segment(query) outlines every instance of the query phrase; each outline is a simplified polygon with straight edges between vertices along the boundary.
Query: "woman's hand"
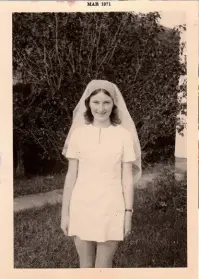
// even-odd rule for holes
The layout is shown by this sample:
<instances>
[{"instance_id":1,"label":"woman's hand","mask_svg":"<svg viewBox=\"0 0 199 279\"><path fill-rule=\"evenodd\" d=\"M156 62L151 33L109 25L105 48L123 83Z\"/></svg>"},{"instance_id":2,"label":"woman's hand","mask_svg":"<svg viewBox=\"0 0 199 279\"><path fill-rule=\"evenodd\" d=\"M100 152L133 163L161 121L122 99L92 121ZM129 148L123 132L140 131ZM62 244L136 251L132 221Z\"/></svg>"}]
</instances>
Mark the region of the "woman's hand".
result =
<instances>
[{"instance_id":1,"label":"woman's hand","mask_svg":"<svg viewBox=\"0 0 199 279\"><path fill-rule=\"evenodd\" d=\"M68 234L69 218L69 215L67 215L63 217L63 220L61 220L61 228L65 235L67 236Z\"/></svg>"},{"instance_id":2,"label":"woman's hand","mask_svg":"<svg viewBox=\"0 0 199 279\"><path fill-rule=\"evenodd\" d=\"M124 237L126 237L131 233L132 225L132 212L125 212L124 228Z\"/></svg>"}]
</instances>

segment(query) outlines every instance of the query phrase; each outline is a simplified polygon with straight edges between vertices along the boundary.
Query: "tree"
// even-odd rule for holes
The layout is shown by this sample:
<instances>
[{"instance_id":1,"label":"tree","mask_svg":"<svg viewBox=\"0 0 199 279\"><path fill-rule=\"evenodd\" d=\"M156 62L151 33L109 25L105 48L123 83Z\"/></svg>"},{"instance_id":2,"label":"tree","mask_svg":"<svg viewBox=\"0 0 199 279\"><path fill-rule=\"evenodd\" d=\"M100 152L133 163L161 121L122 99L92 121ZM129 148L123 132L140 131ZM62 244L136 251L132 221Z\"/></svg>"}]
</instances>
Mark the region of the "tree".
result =
<instances>
[{"instance_id":1,"label":"tree","mask_svg":"<svg viewBox=\"0 0 199 279\"><path fill-rule=\"evenodd\" d=\"M179 76L187 71L185 65L181 63L179 57L180 50L179 45L180 29L166 29L157 22L160 18L159 12L145 14L125 13L19 13L13 14L13 67L14 75L20 75L21 82L30 86L31 90L30 94L18 93L14 89L14 132L16 136L16 141L21 142L33 141L41 147L41 153L43 157L55 158L60 161L64 161L61 152L65 138L71 123L72 112L83 91L90 80L96 78L107 79L116 83L123 94L129 110L135 122L138 131L143 153L143 160L153 155L154 147L159 139L175 138L176 122L179 130L183 130L184 123L175 120L178 112L186 113L186 106L178 105L177 94L182 88L178 87ZM186 84L184 84L184 95L186 95Z\"/></svg>"}]
</instances>

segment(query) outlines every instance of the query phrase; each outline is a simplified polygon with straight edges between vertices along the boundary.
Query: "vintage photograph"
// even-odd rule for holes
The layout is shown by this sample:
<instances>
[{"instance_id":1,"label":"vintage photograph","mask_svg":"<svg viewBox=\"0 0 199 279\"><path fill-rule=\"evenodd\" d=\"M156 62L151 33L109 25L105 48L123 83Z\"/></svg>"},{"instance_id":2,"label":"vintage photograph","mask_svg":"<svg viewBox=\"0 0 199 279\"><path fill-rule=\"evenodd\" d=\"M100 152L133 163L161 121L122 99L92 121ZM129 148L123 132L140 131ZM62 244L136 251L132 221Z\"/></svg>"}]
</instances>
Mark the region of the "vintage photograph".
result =
<instances>
[{"instance_id":1,"label":"vintage photograph","mask_svg":"<svg viewBox=\"0 0 199 279\"><path fill-rule=\"evenodd\" d=\"M186 137L187 111L186 12L168 12L155 10L147 13L139 12L62 12L58 13L52 12L16 12L12 14L13 116L13 128L14 220L14 268L169 268L187 267L187 158Z\"/></svg>"}]
</instances>

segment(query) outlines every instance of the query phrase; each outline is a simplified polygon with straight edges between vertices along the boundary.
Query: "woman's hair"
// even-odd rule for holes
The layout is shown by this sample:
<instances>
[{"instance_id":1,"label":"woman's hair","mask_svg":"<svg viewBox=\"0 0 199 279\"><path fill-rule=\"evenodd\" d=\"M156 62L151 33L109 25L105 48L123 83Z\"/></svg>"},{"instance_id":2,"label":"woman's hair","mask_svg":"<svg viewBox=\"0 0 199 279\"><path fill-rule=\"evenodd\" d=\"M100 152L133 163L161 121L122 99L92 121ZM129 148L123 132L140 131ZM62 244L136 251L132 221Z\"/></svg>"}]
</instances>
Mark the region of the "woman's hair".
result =
<instances>
[{"instance_id":1,"label":"woman's hair","mask_svg":"<svg viewBox=\"0 0 199 279\"><path fill-rule=\"evenodd\" d=\"M103 89L97 89L96 91L95 89L85 101L86 111L84 114L84 118L85 118L87 124L93 123L94 118L91 111L89 104L90 102L90 98L95 95L99 93L100 92L102 92L108 96L111 97L110 93L107 90ZM118 113L118 109L116 105L114 104L113 103L112 113L111 111L110 118L111 124L115 126L116 125L121 124L121 120L119 118Z\"/></svg>"}]
</instances>

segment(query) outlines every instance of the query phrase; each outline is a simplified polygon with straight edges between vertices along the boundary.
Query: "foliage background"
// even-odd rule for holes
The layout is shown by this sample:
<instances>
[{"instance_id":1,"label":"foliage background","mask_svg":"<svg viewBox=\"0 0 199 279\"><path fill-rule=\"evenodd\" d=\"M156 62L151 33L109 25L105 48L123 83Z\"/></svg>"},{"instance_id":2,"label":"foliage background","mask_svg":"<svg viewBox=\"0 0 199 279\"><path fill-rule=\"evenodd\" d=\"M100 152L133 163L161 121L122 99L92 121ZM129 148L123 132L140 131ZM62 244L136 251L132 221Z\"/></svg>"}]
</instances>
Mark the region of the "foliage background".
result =
<instances>
[{"instance_id":1,"label":"foliage background","mask_svg":"<svg viewBox=\"0 0 199 279\"><path fill-rule=\"evenodd\" d=\"M160 14L156 12L146 14L124 13L111 13L13 13L13 73L14 77L13 92L13 109L14 113L13 122L15 176L19 175L40 174L59 172L66 169L66 162L61 153L66 136L71 123L73 109L91 78L107 79L117 84L121 91L137 127L142 149L142 158L144 165L173 158L174 151L176 126L179 132L182 132L185 124L177 118L178 113L186 114L186 104L180 104L177 100L178 92L182 92L186 98L186 82L179 86L179 76L186 74L186 64L180 63L180 53L185 45L179 45L180 33L184 26L172 29L165 28L159 24Z\"/></svg>"}]
</instances>

